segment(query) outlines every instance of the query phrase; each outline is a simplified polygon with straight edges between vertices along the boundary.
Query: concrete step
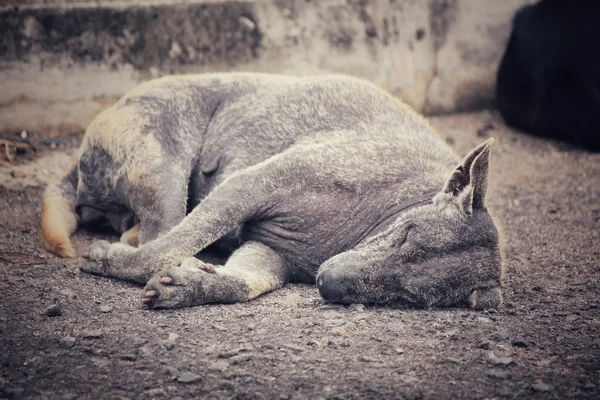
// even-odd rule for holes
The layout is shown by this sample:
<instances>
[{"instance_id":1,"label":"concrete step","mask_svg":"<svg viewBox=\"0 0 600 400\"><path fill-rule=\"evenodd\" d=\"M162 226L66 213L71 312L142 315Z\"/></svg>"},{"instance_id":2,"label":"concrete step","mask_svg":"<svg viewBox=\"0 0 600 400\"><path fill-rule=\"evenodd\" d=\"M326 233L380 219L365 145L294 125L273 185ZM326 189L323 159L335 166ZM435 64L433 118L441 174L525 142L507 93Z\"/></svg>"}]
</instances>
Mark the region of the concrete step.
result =
<instances>
[{"instance_id":1,"label":"concrete step","mask_svg":"<svg viewBox=\"0 0 600 400\"><path fill-rule=\"evenodd\" d=\"M509 33L512 15L516 9L531 0L508 0L501 2L473 0L380 0L326 0L322 1L280 0L117 0L91 1L57 0L33 1L0 0L0 130L41 129L61 127L85 127L96 114L141 81L167 74L241 70L283 73L295 75L342 73L363 77L383 87L424 113L442 113L488 106L492 100L495 71Z\"/></svg>"}]
</instances>

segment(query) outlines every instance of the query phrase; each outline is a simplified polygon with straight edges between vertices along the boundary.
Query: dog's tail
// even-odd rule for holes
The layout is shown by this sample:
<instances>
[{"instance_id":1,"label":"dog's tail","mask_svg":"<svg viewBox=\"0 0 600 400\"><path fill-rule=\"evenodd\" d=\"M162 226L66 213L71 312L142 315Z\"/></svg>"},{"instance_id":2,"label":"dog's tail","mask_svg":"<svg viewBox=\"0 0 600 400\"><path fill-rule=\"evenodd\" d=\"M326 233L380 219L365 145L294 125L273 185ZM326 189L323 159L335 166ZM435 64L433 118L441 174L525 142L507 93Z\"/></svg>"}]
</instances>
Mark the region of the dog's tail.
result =
<instances>
[{"instance_id":1,"label":"dog's tail","mask_svg":"<svg viewBox=\"0 0 600 400\"><path fill-rule=\"evenodd\" d=\"M77 165L74 165L69 171L60 181L51 183L47 187L44 193L42 201L41 230L43 245L49 250L63 257L74 257L77 255L70 240L70 235L74 232L77 227L77 215L75 210L78 175Z\"/></svg>"}]
</instances>

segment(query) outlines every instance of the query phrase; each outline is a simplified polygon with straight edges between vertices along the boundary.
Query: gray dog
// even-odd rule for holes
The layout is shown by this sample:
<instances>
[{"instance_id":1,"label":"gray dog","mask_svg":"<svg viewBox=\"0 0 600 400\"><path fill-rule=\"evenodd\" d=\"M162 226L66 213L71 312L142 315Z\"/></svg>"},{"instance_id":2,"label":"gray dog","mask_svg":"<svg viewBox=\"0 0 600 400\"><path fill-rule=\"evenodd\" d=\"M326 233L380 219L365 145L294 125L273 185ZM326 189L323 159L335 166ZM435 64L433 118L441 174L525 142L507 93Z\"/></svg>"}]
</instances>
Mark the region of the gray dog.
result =
<instances>
[{"instance_id":1,"label":"gray dog","mask_svg":"<svg viewBox=\"0 0 600 400\"><path fill-rule=\"evenodd\" d=\"M75 256L69 237L80 224L107 223L123 235L120 243L97 242L92 245L84 271L146 284L142 301L152 307L176 307L245 301L293 282L316 283L321 295L330 302L432 306L468 305L476 310L500 305L502 263L498 232L485 204L491 139L470 152L461 163L418 114L388 94L362 80L338 76L299 78L258 74L215 74L165 77L137 87L95 118L84 136L77 165L60 181L47 187L43 201L42 228L45 247L64 256ZM233 250L223 266L207 264L194 256L216 242Z\"/></svg>"}]
</instances>

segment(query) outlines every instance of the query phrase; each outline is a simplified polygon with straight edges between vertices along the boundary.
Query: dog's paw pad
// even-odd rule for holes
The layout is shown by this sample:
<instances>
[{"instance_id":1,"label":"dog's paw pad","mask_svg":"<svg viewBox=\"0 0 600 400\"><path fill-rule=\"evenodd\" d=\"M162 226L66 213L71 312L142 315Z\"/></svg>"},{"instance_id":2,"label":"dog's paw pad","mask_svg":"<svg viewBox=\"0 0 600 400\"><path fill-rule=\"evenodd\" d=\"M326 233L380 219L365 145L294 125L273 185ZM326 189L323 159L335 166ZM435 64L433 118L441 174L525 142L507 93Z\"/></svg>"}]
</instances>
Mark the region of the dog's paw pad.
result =
<instances>
[{"instance_id":1,"label":"dog's paw pad","mask_svg":"<svg viewBox=\"0 0 600 400\"><path fill-rule=\"evenodd\" d=\"M191 257L182 261L179 266L173 266L165 269L155 276L147 283L142 296L142 303L153 308L173 308L206 303L204 287L207 279L211 280L216 279L214 266L203 262L195 258Z\"/></svg>"}]
</instances>

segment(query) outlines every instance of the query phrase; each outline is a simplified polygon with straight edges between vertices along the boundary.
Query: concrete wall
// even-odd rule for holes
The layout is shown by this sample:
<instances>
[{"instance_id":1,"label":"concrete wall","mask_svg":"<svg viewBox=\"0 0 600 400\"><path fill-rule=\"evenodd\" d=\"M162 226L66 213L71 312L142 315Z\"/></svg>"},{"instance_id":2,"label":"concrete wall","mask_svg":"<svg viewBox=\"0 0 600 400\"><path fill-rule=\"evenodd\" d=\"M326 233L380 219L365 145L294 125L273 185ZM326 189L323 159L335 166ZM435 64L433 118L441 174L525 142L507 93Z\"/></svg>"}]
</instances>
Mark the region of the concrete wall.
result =
<instances>
[{"instance_id":1,"label":"concrete wall","mask_svg":"<svg viewBox=\"0 0 600 400\"><path fill-rule=\"evenodd\" d=\"M258 71L302 75L332 73L344 73L366 78L380 85L421 111L429 114L444 113L477 108L491 104L496 69L507 39L514 10L533 0L186 0L61 1L3 0L0 5L0 131L35 130L61 127L84 128L94 115L141 81L167 74L218 71Z\"/></svg>"}]
</instances>

